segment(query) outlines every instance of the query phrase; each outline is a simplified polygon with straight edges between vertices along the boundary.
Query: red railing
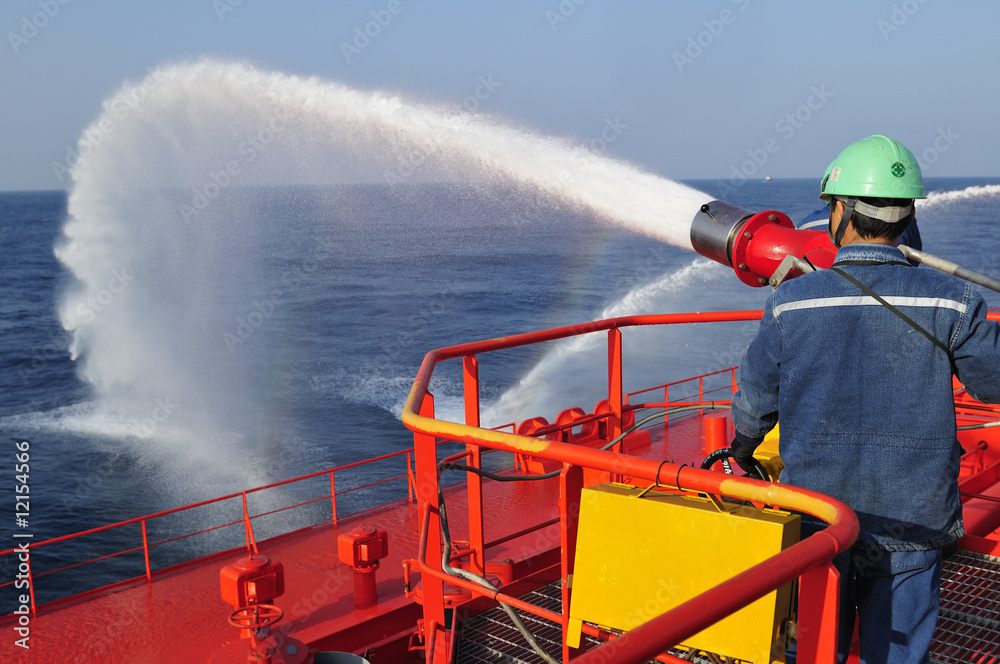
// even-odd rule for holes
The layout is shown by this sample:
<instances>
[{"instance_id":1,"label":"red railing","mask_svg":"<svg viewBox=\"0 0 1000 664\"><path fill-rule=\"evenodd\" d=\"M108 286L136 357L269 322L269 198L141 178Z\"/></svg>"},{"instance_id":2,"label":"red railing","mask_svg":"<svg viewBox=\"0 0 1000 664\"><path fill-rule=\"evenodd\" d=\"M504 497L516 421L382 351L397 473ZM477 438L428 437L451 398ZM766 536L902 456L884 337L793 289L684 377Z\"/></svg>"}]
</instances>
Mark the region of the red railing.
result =
<instances>
[{"instance_id":1,"label":"red railing","mask_svg":"<svg viewBox=\"0 0 1000 664\"><path fill-rule=\"evenodd\" d=\"M150 562L150 551L155 547L240 524L244 524L244 540L248 550L256 551L256 542L252 525L253 520L330 499L332 521L335 525L338 517L337 497L356 491L406 478L409 502L414 502L415 486L412 461L412 450L402 450L362 461L342 465L328 469L176 508L30 544L28 548L29 554L24 557L32 611L37 612L35 596L36 582L39 578L60 572L143 550L145 566L145 579L152 581L153 572ZM141 527L141 545L97 557L76 562L39 573L33 571L30 563L31 553L41 548L95 534L122 528L139 523ZM201 530L153 542L148 541L147 524L156 519L241 497L241 513L239 518ZM329 492L300 502L257 514L250 514L247 507L247 496L268 490L301 482L325 475L329 475ZM407 470L402 474L381 479L375 482L336 491L335 484L335 473L401 456L405 456ZM7 555L15 556L22 552L17 548L0 551L0 558ZM0 584L0 588L16 583L15 580ZM141 579L141 575L124 580Z\"/></svg>"},{"instance_id":2,"label":"red railing","mask_svg":"<svg viewBox=\"0 0 1000 664\"><path fill-rule=\"evenodd\" d=\"M688 378L632 392L626 395L626 403L633 404L633 397L660 390L665 394L662 402L644 402L635 406L641 405L645 407L668 407L693 401L702 402L710 401L705 397L728 390L728 395L733 393L737 390L736 371L736 366L704 374L694 378ZM697 392L690 392L681 396L675 396L671 399L670 388L689 384L697 381L698 387ZM729 379L725 385L706 390L705 385L706 379L728 375Z\"/></svg>"},{"instance_id":3,"label":"red railing","mask_svg":"<svg viewBox=\"0 0 1000 664\"><path fill-rule=\"evenodd\" d=\"M569 576L573 570L583 468L609 471L683 490L717 494L796 510L818 517L831 525L769 559L619 637L584 624L584 632L608 642L573 659L579 663L637 664L655 657L668 662L683 661L662 653L753 601L799 577L800 588L798 653L800 660L825 664L834 662L836 645L837 572L829 562L853 543L858 533L858 519L845 504L815 492L600 450L479 427L479 397L478 354L602 331L608 332L608 438L622 433L622 415L630 407L622 388L622 329L635 326L759 320L759 311L625 317L443 348L426 354L401 415L405 425L415 433L415 482L423 520L420 555L417 562L423 575L424 624L427 631L426 663L448 663L450 654L444 596L444 583L481 595L495 597L521 609L563 625L563 662L573 654L566 643L568 612L556 614L441 572L442 549L438 497L437 443L441 440L467 444L473 464L481 446L561 462L559 511L563 607L569 606ZM466 424L434 420L434 399L428 388L435 366L444 360L462 358L465 375ZM469 474L470 550L482 552L484 536L479 475ZM671 403L668 384L659 386L664 392L664 404ZM705 396L704 383L699 383L699 401Z\"/></svg>"}]
</instances>

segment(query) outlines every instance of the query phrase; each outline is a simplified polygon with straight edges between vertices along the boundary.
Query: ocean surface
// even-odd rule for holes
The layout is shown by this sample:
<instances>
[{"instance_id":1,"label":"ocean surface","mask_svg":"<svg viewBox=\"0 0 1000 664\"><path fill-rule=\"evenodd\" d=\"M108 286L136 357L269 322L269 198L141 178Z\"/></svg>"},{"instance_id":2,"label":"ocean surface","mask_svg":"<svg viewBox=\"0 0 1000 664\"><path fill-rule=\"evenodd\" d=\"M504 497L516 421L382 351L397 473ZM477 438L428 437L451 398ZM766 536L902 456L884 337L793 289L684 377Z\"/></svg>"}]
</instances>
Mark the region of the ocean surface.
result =
<instances>
[{"instance_id":1,"label":"ocean surface","mask_svg":"<svg viewBox=\"0 0 1000 664\"><path fill-rule=\"evenodd\" d=\"M227 193L242 204L211 211L230 220L223 234L192 236L192 224L178 220L154 233L130 236L122 254L99 263L95 276L68 266L81 233L67 233L68 198L65 192L0 193L0 433L7 476L2 489L9 517L0 529L8 548L16 545L15 531L47 539L406 448L413 440L398 418L422 355L436 347L621 315L760 308L769 290L745 287L729 270L682 248L566 205L525 196L516 187L479 183L232 187ZM482 358L484 424L494 425L579 406L589 410L604 396L603 338L590 338ZM917 209L924 250L979 271L1000 276L996 215L1000 179L927 179L930 198ZM626 390L738 364L755 325L733 324L716 328L626 331ZM819 206L816 179L730 182L690 181L687 186L752 210L777 209L798 220ZM89 538L31 556L35 573L73 558L105 555L108 546L136 546L138 526L126 532ZM30 513L27 526L14 527L15 444L30 443ZM432 385L440 415L460 418L461 377L457 366L440 370ZM118 558L85 577L89 585L142 574L141 553ZM79 573L65 572L37 582L41 603L82 588ZM193 553L180 543L153 561L157 569ZM13 579L17 564L10 555L0 561L0 582ZM125 222L143 229L142 206ZM1000 306L1000 294L985 293L992 306ZM12 588L0 591L7 612Z\"/></svg>"}]
</instances>

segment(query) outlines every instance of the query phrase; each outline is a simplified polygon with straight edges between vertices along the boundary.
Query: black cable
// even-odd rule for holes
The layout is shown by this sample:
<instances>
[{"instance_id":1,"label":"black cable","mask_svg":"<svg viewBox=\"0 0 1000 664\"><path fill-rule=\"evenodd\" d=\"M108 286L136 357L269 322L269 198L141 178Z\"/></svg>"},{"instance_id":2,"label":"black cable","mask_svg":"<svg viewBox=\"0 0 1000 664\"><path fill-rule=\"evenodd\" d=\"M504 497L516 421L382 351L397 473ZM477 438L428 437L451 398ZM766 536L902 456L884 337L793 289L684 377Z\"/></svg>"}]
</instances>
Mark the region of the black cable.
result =
<instances>
[{"instance_id":1,"label":"black cable","mask_svg":"<svg viewBox=\"0 0 1000 664\"><path fill-rule=\"evenodd\" d=\"M452 545L443 492L438 481L438 508L440 527L443 543L441 566L443 571L447 574L474 582L493 592L493 598L508 615L511 619L515 627L519 631L536 654L549 664L560 664L557 660L545 650L528 628L513 607L498 599L499 588L484 577L467 570L453 567L450 562Z\"/></svg>"},{"instance_id":2,"label":"black cable","mask_svg":"<svg viewBox=\"0 0 1000 664\"><path fill-rule=\"evenodd\" d=\"M459 470L473 473L489 479L502 482L521 481L531 481L549 479L557 476L562 472L560 470L538 475L499 475L482 469L467 465L448 462L441 462L438 469L445 470Z\"/></svg>"},{"instance_id":3,"label":"black cable","mask_svg":"<svg viewBox=\"0 0 1000 664\"><path fill-rule=\"evenodd\" d=\"M662 488L658 481L658 477L661 469L664 464L669 462L669 460L663 460L659 465L656 472L656 476L654 478L654 482L657 488Z\"/></svg>"}]
</instances>

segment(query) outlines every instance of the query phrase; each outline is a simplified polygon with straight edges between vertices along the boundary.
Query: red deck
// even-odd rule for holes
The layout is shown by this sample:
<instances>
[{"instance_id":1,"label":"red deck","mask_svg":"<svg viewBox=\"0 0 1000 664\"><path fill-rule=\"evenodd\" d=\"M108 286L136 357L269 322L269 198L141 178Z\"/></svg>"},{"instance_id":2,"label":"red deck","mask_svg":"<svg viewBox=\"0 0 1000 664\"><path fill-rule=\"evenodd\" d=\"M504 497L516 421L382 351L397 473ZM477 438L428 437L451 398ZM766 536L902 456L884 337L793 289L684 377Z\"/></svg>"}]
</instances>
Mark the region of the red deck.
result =
<instances>
[{"instance_id":1,"label":"red deck","mask_svg":"<svg viewBox=\"0 0 1000 664\"><path fill-rule=\"evenodd\" d=\"M245 549L213 555L154 575L152 584L142 579L104 591L96 591L43 607L31 621L31 652L15 647L10 638L0 641L0 661L64 662L204 662L227 641L238 639L238 630L226 624L231 608L220 599L219 569L246 555ZM402 559L416 557L418 536L417 507L404 501L362 516L339 521L337 526L319 526L259 543L259 552L284 563L286 592L275 601L285 609L285 617L277 627L307 643L326 641L326 649L352 649L351 635L343 635L343 648L329 642L330 636L345 632L374 615L386 615L413 604L403 596ZM549 481L542 483L494 483L486 486L491 537L499 538L554 518L557 484ZM379 604L356 615L352 601L353 571L338 561L336 538L360 523L377 526L390 532L389 553L378 573ZM529 559L558 543L558 534L550 536L554 527L500 545L490 552L499 558ZM461 506L466 493L461 488L447 493L447 499ZM456 509L454 519L456 531L465 532L463 510ZM404 627L411 632L420 612L413 611ZM4 622L4 631L10 634L10 619Z\"/></svg>"},{"instance_id":2,"label":"red deck","mask_svg":"<svg viewBox=\"0 0 1000 664\"><path fill-rule=\"evenodd\" d=\"M593 450L591 436L607 440L632 418L628 404L645 403L651 408L728 399L736 377L729 370L676 388L663 386L634 395L622 395L620 372L620 333L615 326L609 331L609 400L592 413L562 412L553 427L532 419L536 440L430 420L443 428L436 436L416 434L416 473L406 472L420 502L405 500L257 543L260 553L284 563L285 592L274 600L286 613L274 630L294 637L315 649L362 653L371 648L381 662L425 661L424 651L407 652L420 620L438 622L429 631L445 635L427 661L444 661L448 616L440 605L430 614L404 593L404 561L417 564L423 506L436 504L435 451L439 439L473 442L511 451L545 465L566 463L563 477L533 482L483 482L483 536L487 563L498 564L507 578L502 590L514 593L521 585L561 578L571 569L575 533L565 520L573 502L561 494L571 488L578 492L591 468L617 468L616 475L639 485L656 481L754 499L801 496L812 509L827 503L798 490L752 482L720 479L720 475L683 468L683 464L697 465L705 455L705 417L696 413L673 417L666 426L661 419L624 447L632 459ZM220 597L219 569L247 555L244 548L206 556L145 577L143 568L135 570L136 579L44 605L30 618L30 652L15 646L13 636L0 643L0 661L205 662L239 634L226 623L232 609ZM749 570L706 594L699 611L689 611L682 621L689 636L725 602L801 575L819 597L830 596L824 569L813 562L833 555L830 542L843 540L850 530L849 518L823 543L804 541L782 553L783 562L767 569L777 574L763 582ZM996 555L998 497L991 494L1000 484L1000 428L966 431L960 435L968 453L963 460L963 496L977 501L985 517L978 532L960 543L970 550ZM361 525L375 526L389 532L388 554L378 572L379 603L358 611L353 606L353 571L337 559L337 536ZM469 524L470 494L465 483L445 490L453 538L474 540ZM997 421L999 410L960 400L962 422ZM475 364L466 362L468 418L478 422ZM636 633L658 647L658 618L621 637L623 644ZM500 339L451 351L487 352L485 346L521 342ZM11 635L17 616L6 616L1 625ZM619 319L614 325L651 324L644 319ZM829 502L829 513L833 522L843 518L837 506ZM435 545L435 530L430 535L428 562L433 562ZM313 500L333 502L336 497L322 493ZM829 638L823 623L814 638ZM472 601L473 612L489 602ZM415 587L420 575L414 568L411 580ZM618 654L613 661L638 661ZM562 329L550 337L573 334ZM35 569L36 583L45 570ZM613 466L601 465L613 457Z\"/></svg>"},{"instance_id":3,"label":"red deck","mask_svg":"<svg viewBox=\"0 0 1000 664\"><path fill-rule=\"evenodd\" d=\"M339 520L336 526L320 525L258 543L260 553L284 563L285 593L274 602L285 610L285 617L274 629L320 649L361 652L373 639L375 629L358 629L375 616L385 639L391 639L396 626L404 643L421 615L420 607L403 595L403 560L417 558L419 531L417 506L405 500L359 516ZM152 583L143 578L43 605L31 622L31 650L26 652L7 639L0 643L0 661L52 662L71 661L172 662L205 662L228 641L238 639L238 630L226 624L231 608L220 598L219 569L246 555L245 548L215 554L153 574ZM493 541L552 520L557 516L558 479L536 482L484 483L484 498L487 539ZM337 536L362 524L376 526L389 532L389 553L378 571L379 604L357 612L352 603L353 571L337 560ZM558 565L559 528L554 524L488 549L489 561L511 560L523 575L525 563L534 561L537 567ZM686 451L682 462L697 462L703 455L703 435L699 417L689 417L670 426L671 455ZM466 490L461 484L445 492L453 533L460 538L467 533ZM667 429L661 425L654 427L652 445L634 451L647 458L662 459L667 455ZM1 627L9 632L13 621L8 616Z\"/></svg>"}]
</instances>

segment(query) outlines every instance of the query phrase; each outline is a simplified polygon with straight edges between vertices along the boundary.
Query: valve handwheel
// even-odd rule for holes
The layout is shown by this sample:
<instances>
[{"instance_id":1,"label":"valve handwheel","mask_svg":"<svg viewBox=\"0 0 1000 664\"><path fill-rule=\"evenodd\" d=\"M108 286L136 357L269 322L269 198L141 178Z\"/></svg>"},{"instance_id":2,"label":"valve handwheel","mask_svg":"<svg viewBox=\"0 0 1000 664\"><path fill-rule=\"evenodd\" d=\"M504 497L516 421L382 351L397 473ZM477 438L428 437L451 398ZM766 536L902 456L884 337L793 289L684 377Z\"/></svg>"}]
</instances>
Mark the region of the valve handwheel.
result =
<instances>
[{"instance_id":1,"label":"valve handwheel","mask_svg":"<svg viewBox=\"0 0 1000 664\"><path fill-rule=\"evenodd\" d=\"M256 604L237 609L229 616L229 624L243 629L258 630L276 623L283 617L283 611L279 606L268 604ZM241 621L250 621L248 624Z\"/></svg>"},{"instance_id":2,"label":"valve handwheel","mask_svg":"<svg viewBox=\"0 0 1000 664\"><path fill-rule=\"evenodd\" d=\"M723 448L715 451L707 456L701 465L701 469L710 469L712 465L721 460L725 468L726 474L733 474L732 468L729 462L733 455L731 448ZM765 481L772 481L765 467L757 459L753 459L756 476L748 474L748 477Z\"/></svg>"}]
</instances>

